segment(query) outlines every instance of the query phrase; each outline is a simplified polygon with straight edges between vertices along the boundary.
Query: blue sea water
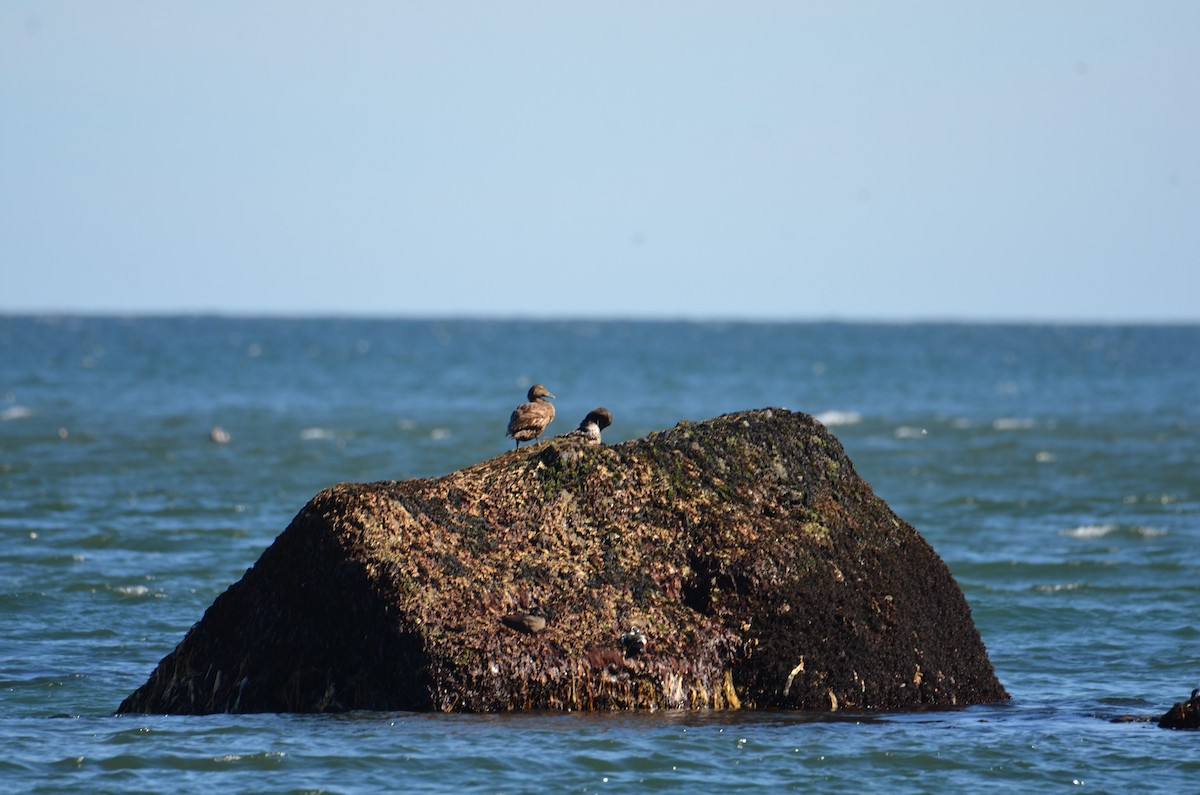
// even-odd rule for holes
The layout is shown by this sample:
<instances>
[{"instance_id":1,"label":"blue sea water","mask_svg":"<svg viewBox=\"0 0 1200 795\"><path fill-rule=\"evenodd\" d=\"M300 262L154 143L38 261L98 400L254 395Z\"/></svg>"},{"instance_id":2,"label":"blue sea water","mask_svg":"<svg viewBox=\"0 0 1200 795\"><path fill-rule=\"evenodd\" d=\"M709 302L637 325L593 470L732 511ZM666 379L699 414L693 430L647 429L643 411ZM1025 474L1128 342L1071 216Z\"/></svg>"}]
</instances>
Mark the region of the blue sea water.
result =
<instances>
[{"instance_id":1,"label":"blue sea water","mask_svg":"<svg viewBox=\"0 0 1200 795\"><path fill-rule=\"evenodd\" d=\"M0 316L0 792L367 792L396 790L440 792L1019 791L1048 787L1119 793L1134 788L1193 791L1200 780L1200 735L1117 718L1159 715L1200 683L1200 555L1200 326L766 324L654 322ZM389 714L206 716L113 716L122 699L141 684L218 595L237 580L315 492L336 482L436 476L504 452L507 414L536 380L558 394L555 432L566 432L596 404L613 410L609 443L736 410L774 406L812 413L828 425L874 490L928 539L957 577L1011 703L951 711L871 714L781 712L455 715ZM227 444L211 441L215 427L228 432Z\"/></svg>"}]
</instances>

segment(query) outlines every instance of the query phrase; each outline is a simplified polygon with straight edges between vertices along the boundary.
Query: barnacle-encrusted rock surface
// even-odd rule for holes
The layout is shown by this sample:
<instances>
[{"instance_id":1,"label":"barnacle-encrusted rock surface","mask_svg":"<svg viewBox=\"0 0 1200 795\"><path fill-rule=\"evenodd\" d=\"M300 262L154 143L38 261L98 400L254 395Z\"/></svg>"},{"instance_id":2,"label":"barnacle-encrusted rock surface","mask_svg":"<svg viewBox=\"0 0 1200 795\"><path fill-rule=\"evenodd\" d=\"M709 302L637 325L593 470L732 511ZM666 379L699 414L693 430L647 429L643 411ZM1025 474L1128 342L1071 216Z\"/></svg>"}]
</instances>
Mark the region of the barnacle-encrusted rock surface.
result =
<instances>
[{"instance_id":1,"label":"barnacle-encrusted rock surface","mask_svg":"<svg viewBox=\"0 0 1200 795\"><path fill-rule=\"evenodd\" d=\"M962 705L1005 699L960 589L931 547L871 491L826 428L807 415L770 409L731 414L613 446L587 447L556 439L528 446L440 478L335 486L316 495L238 583L221 595L144 685L122 702L119 712L177 713L374 710L677 709L774 708L865 710ZM500 618L536 605L547 615L546 629L531 635L505 627ZM645 648L619 639L636 627L645 635Z\"/></svg>"}]
</instances>

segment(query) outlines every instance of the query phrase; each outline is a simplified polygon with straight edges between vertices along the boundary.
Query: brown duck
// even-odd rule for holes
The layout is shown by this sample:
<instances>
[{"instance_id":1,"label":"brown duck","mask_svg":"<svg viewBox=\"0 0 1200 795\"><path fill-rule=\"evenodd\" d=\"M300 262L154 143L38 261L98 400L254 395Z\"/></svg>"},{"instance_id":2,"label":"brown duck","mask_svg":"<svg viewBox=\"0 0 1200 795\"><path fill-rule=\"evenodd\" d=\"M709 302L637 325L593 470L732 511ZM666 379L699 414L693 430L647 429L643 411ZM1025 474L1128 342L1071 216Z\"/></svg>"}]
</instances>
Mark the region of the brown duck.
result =
<instances>
[{"instance_id":1,"label":"brown duck","mask_svg":"<svg viewBox=\"0 0 1200 795\"><path fill-rule=\"evenodd\" d=\"M555 397L542 384L534 384L527 393L527 402L520 405L512 412L508 426L506 435L514 439L518 448L521 442L538 439L555 416L554 406L546 399Z\"/></svg>"}]
</instances>

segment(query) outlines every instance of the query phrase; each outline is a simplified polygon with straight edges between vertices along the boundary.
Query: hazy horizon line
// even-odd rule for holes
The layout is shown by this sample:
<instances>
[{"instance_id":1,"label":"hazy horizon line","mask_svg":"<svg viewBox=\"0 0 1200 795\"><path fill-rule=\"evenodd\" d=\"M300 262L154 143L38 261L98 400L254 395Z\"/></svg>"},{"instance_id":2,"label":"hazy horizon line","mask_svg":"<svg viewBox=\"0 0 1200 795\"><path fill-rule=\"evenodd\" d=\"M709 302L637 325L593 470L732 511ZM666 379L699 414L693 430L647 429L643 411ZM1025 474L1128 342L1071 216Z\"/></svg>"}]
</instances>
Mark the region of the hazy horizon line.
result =
<instances>
[{"instance_id":1,"label":"hazy horizon line","mask_svg":"<svg viewBox=\"0 0 1200 795\"><path fill-rule=\"evenodd\" d=\"M740 314L712 315L677 313L650 314L636 313L523 314L518 313L468 312L387 312L333 310L258 309L250 310L188 309L18 309L0 308L0 317L53 318L146 319L197 318L260 320L324 320L567 323L574 322L619 323L670 323L772 325L799 324L892 325L981 325L1114 326L1200 326L1200 318L1082 318L1028 315L973 317L946 315L887 316L864 314L797 315L793 316L772 315L758 316Z\"/></svg>"}]
</instances>

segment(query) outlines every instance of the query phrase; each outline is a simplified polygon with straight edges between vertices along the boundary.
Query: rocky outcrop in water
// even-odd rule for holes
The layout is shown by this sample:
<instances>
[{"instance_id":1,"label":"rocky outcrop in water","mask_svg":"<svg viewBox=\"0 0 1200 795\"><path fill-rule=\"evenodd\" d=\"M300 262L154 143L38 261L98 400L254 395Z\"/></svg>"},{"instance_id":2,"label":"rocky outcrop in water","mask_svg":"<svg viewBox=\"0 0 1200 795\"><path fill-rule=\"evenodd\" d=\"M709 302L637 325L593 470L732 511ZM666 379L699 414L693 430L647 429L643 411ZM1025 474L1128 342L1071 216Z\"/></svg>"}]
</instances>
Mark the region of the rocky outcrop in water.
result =
<instances>
[{"instance_id":1,"label":"rocky outcrop in water","mask_svg":"<svg viewBox=\"0 0 1200 795\"><path fill-rule=\"evenodd\" d=\"M119 712L178 713L375 710L560 710L778 708L817 710L947 707L1005 699L963 596L947 568L921 536L874 494L826 428L807 415L774 408L727 415L614 446L588 446L560 438L528 446L440 478L335 486L316 495L240 580L221 595L145 683L121 704Z\"/></svg>"},{"instance_id":2,"label":"rocky outcrop in water","mask_svg":"<svg viewBox=\"0 0 1200 795\"><path fill-rule=\"evenodd\" d=\"M1176 729L1200 729L1200 688L1192 691L1190 698L1183 702L1176 702L1169 711L1159 718L1158 723L1159 728Z\"/></svg>"}]
</instances>

